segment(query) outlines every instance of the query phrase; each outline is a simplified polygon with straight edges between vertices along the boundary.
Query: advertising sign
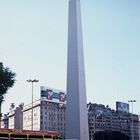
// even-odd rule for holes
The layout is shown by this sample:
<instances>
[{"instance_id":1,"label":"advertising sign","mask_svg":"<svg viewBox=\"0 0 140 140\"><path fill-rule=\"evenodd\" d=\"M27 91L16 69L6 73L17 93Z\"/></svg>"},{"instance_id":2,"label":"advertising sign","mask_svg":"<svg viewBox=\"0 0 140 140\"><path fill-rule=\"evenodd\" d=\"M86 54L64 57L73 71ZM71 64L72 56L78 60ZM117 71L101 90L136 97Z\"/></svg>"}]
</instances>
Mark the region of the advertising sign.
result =
<instances>
[{"instance_id":1,"label":"advertising sign","mask_svg":"<svg viewBox=\"0 0 140 140\"><path fill-rule=\"evenodd\" d=\"M53 91L49 89L46 90L46 95L48 100L52 100L53 98Z\"/></svg>"},{"instance_id":2,"label":"advertising sign","mask_svg":"<svg viewBox=\"0 0 140 140\"><path fill-rule=\"evenodd\" d=\"M116 110L122 112L127 112L128 114L129 110L129 104L127 103L125 103L117 101L116 104Z\"/></svg>"},{"instance_id":3,"label":"advertising sign","mask_svg":"<svg viewBox=\"0 0 140 140\"><path fill-rule=\"evenodd\" d=\"M65 102L65 93L63 92L59 92L59 97L60 95L59 100L61 102Z\"/></svg>"},{"instance_id":4,"label":"advertising sign","mask_svg":"<svg viewBox=\"0 0 140 140\"><path fill-rule=\"evenodd\" d=\"M46 100L52 102L62 103L65 104L66 99L66 95L64 91L52 88L48 87L41 86L40 90L41 88L41 98L42 100Z\"/></svg>"}]
</instances>

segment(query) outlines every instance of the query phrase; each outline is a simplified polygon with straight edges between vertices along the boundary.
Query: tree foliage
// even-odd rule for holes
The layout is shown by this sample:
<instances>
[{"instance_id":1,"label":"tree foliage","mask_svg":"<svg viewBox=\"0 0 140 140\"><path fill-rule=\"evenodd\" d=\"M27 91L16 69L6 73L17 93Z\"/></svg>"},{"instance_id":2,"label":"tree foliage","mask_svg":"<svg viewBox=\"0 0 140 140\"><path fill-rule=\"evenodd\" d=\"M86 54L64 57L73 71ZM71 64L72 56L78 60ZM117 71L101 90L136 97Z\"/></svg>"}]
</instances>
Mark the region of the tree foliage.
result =
<instances>
[{"instance_id":1,"label":"tree foliage","mask_svg":"<svg viewBox=\"0 0 140 140\"><path fill-rule=\"evenodd\" d=\"M16 74L13 72L7 67L6 68L2 66L4 65L1 63L0 64L0 100L2 103L3 99L3 94L4 96L7 92L9 88L13 87L13 86L15 82L15 78Z\"/></svg>"},{"instance_id":2,"label":"tree foliage","mask_svg":"<svg viewBox=\"0 0 140 140\"><path fill-rule=\"evenodd\" d=\"M98 131L100 132L96 132L94 135L94 140L130 140L130 138L126 135L118 131Z\"/></svg>"}]
</instances>

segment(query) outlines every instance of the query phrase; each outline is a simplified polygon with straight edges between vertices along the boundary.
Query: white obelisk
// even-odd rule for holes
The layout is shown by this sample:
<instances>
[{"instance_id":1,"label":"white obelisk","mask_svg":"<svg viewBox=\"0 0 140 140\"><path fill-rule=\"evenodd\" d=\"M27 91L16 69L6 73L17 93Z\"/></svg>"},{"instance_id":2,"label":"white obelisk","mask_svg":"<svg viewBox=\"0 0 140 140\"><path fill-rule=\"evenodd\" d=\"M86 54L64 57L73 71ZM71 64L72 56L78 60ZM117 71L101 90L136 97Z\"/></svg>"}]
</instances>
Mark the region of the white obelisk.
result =
<instances>
[{"instance_id":1,"label":"white obelisk","mask_svg":"<svg viewBox=\"0 0 140 140\"><path fill-rule=\"evenodd\" d=\"M82 29L81 21L81 17L80 0L69 0L69 12L68 31L68 53L67 72L67 83L66 110L66 139L81 140L89 140L88 121L87 110L86 95L85 76L84 63L83 48Z\"/></svg>"}]
</instances>

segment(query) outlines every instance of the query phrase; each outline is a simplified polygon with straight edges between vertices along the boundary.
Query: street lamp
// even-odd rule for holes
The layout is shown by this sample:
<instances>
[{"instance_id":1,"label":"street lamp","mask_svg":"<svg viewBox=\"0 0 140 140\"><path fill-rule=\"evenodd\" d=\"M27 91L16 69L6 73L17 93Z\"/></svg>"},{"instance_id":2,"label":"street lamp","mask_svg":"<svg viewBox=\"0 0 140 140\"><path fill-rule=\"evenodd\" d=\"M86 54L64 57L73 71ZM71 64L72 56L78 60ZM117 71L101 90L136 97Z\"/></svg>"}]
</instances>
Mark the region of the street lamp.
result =
<instances>
[{"instance_id":1,"label":"street lamp","mask_svg":"<svg viewBox=\"0 0 140 140\"><path fill-rule=\"evenodd\" d=\"M135 100L129 100L127 101L131 103L131 110L132 108L131 116L132 121L131 124L132 122L131 126L132 124L131 129L131 134L132 140L134 140L134 136L133 125L133 103L137 101Z\"/></svg>"},{"instance_id":2,"label":"street lamp","mask_svg":"<svg viewBox=\"0 0 140 140\"><path fill-rule=\"evenodd\" d=\"M31 130L33 130L33 84L34 82L38 82L40 81L35 79L33 80L29 79L28 81L27 79L27 82L31 82L32 84L32 105L31 118Z\"/></svg>"}]
</instances>

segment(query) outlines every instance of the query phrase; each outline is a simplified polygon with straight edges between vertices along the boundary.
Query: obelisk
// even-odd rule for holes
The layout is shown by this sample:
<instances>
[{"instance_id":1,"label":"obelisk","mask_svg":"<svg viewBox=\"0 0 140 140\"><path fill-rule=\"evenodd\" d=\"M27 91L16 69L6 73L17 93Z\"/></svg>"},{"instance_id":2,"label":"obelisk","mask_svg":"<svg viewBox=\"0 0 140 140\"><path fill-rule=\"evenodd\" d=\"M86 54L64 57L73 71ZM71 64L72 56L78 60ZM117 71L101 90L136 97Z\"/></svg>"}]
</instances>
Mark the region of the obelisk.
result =
<instances>
[{"instance_id":1,"label":"obelisk","mask_svg":"<svg viewBox=\"0 0 140 140\"><path fill-rule=\"evenodd\" d=\"M79 140L89 140L88 121L87 110L86 95L85 76L84 64L83 47L82 28L81 21L81 17L80 0L69 0L69 9L68 28L68 46L67 75L67 86L66 105L66 139Z\"/></svg>"}]
</instances>

